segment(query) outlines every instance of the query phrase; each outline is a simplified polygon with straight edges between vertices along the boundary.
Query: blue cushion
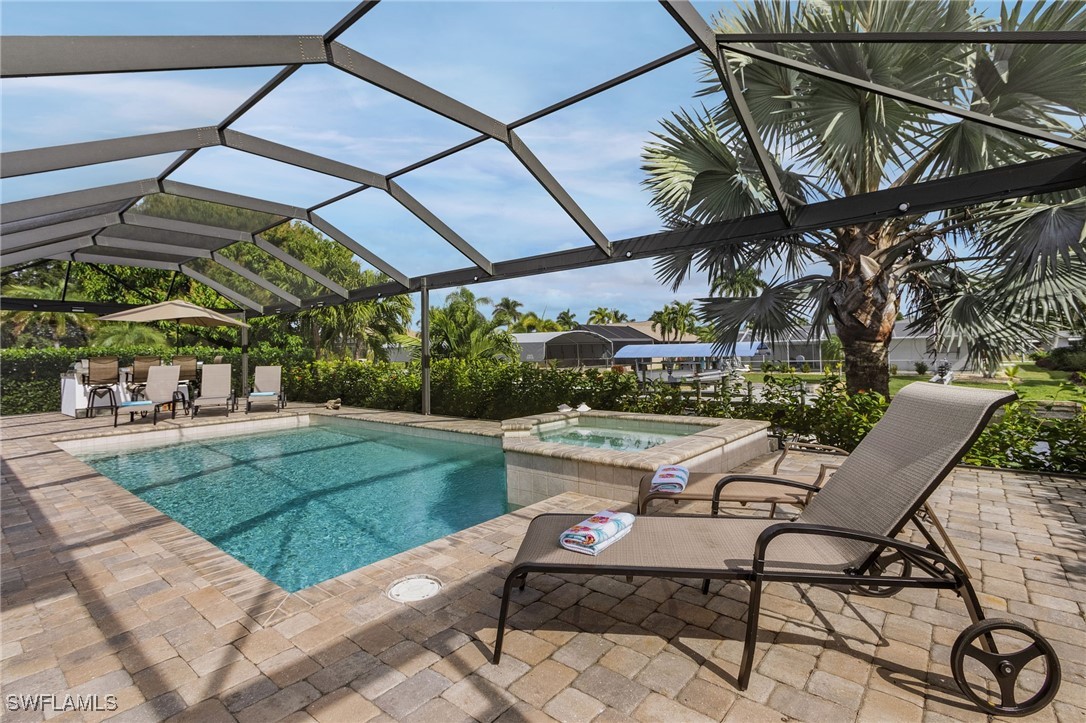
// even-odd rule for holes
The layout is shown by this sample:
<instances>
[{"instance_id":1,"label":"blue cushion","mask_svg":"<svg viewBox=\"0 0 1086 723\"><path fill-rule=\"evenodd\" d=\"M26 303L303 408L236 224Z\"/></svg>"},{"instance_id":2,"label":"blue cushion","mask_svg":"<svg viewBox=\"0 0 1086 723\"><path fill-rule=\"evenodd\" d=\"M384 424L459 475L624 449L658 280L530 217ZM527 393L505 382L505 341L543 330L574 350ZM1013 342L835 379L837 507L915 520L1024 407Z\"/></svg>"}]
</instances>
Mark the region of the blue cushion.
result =
<instances>
[{"instance_id":1,"label":"blue cushion","mask_svg":"<svg viewBox=\"0 0 1086 723\"><path fill-rule=\"evenodd\" d=\"M154 402L147 400L139 400L135 401L122 402L119 406L121 407L144 406L154 405Z\"/></svg>"},{"instance_id":2,"label":"blue cushion","mask_svg":"<svg viewBox=\"0 0 1086 723\"><path fill-rule=\"evenodd\" d=\"M252 392L248 395L251 397L264 397L277 396L278 392Z\"/></svg>"}]
</instances>

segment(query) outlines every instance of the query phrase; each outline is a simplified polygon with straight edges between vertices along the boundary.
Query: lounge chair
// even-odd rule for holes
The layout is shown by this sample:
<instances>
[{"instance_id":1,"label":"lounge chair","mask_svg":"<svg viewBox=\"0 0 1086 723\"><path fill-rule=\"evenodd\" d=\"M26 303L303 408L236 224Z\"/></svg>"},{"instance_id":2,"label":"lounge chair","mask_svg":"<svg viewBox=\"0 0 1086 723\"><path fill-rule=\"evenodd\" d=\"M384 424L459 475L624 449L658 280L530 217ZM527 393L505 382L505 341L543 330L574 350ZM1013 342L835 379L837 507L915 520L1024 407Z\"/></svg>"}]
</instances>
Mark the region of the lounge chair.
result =
<instances>
[{"instance_id":1,"label":"lounge chair","mask_svg":"<svg viewBox=\"0 0 1086 723\"><path fill-rule=\"evenodd\" d=\"M87 417L93 417L100 406L95 403L97 399L108 398L110 413L114 412L118 402L114 389L118 382L119 376L119 362L118 357L107 357L89 358L88 363L88 371L85 376L84 383L88 386L87 393Z\"/></svg>"},{"instance_id":2,"label":"lounge chair","mask_svg":"<svg viewBox=\"0 0 1086 723\"><path fill-rule=\"evenodd\" d=\"M235 402L232 387L232 369L230 364L205 364L202 368L200 389L199 396L191 402L192 417L197 416L201 407L206 406L225 406L228 415Z\"/></svg>"},{"instance_id":3,"label":"lounge chair","mask_svg":"<svg viewBox=\"0 0 1086 723\"><path fill-rule=\"evenodd\" d=\"M148 381L148 372L151 367L161 365L161 358L154 356L136 356L133 362L131 378L129 379L128 388L134 400L141 395Z\"/></svg>"},{"instance_id":4,"label":"lounge chair","mask_svg":"<svg viewBox=\"0 0 1086 723\"><path fill-rule=\"evenodd\" d=\"M123 402L116 407L114 413L114 427L116 427L120 411L124 411L130 413L130 423L137 412L145 415L147 411L153 412L153 424L157 425L157 416L161 408L166 405L171 405L171 418L176 418L177 407L184 404L184 396L178 389L180 367L158 365L149 367L147 381L144 390L145 399Z\"/></svg>"},{"instance_id":5,"label":"lounge chair","mask_svg":"<svg viewBox=\"0 0 1086 723\"><path fill-rule=\"evenodd\" d=\"M262 404L275 403L277 412L285 406L285 399L282 393L281 382L281 366L256 366L254 373L254 380L253 389L248 395L246 405L246 413L250 412L253 404Z\"/></svg>"},{"instance_id":6,"label":"lounge chair","mask_svg":"<svg viewBox=\"0 0 1086 723\"><path fill-rule=\"evenodd\" d=\"M1040 709L1053 698L1061 680L1058 659L1046 640L1019 623L985 619L969 577L928 537L928 548L894 539L974 442L998 407L1015 398L1012 392L913 383L899 392L883 417L822 489L794 481L786 485L815 494L794 522L755 518L680 517L639 517L625 538L594 557L563 549L557 542L562 531L583 520L584 514L547 514L536 517L530 524L504 584L493 661L499 663L513 585L532 573L701 578L707 593L709 579L740 580L750 585L744 648L738 678L741 691L749 684L757 641L761 590L766 581L845 586L846 590L913 587L955 590L962 598L973 623L959 637L952 650L952 670L965 695L988 713L1023 715ZM1015 700L1015 685L1024 666L1043 655L1046 669L1039 690L1023 703ZM996 654L993 633L1009 628L1032 639L1030 645L1014 654ZM987 690L967 678L963 662L967 657L987 668L1000 684L993 703ZM901 572L884 574L893 560Z\"/></svg>"}]
</instances>

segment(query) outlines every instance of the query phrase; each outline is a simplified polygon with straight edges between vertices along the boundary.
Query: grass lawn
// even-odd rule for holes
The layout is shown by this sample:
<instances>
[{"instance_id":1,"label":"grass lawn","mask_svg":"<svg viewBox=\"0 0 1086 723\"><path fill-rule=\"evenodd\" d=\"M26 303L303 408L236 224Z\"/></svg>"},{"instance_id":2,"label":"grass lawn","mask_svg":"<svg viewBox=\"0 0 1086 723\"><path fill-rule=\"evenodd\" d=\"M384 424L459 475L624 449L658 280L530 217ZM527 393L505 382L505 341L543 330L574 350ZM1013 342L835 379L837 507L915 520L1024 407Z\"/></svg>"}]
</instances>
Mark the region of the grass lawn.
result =
<instances>
[{"instance_id":1,"label":"grass lawn","mask_svg":"<svg viewBox=\"0 0 1086 723\"><path fill-rule=\"evenodd\" d=\"M1066 392L1058 395L1060 382L1069 378L1069 372L1043 369L1033 364L1023 364L1018 368L1021 381L1016 390L1021 398L1028 400L1048 401L1053 399L1064 400L1072 399ZM891 397L899 390L909 384L930 379L933 372L929 372L925 375L901 374L891 377L890 384ZM977 387L1005 387L1007 379L1005 375L1001 374L993 379L972 378L965 380L956 377L953 384ZM753 372L745 375L748 381L759 383L763 381L763 373ZM819 374L796 374L805 381L816 382L823 376Z\"/></svg>"}]
</instances>

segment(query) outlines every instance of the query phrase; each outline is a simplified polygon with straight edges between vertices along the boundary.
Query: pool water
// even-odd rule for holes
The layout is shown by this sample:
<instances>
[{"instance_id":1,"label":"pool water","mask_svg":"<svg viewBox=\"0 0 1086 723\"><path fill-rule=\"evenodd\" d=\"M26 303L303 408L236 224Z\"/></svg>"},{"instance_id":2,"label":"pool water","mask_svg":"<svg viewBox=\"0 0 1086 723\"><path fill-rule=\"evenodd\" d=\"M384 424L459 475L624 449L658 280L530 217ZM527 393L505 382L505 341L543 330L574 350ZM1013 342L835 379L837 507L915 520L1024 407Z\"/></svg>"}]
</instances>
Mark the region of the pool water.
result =
<instances>
[{"instance_id":1,"label":"pool water","mask_svg":"<svg viewBox=\"0 0 1086 723\"><path fill-rule=\"evenodd\" d=\"M649 432L592 426L569 426L537 433L541 441L625 451L645 450L679 438L683 435L658 432Z\"/></svg>"},{"instance_id":2,"label":"pool water","mask_svg":"<svg viewBox=\"0 0 1086 723\"><path fill-rule=\"evenodd\" d=\"M293 592L411 548L493 518L508 511L504 458L501 448L411 436L360 425L337 424L225 438L112 454L89 455L82 458L99 472L287 590Z\"/></svg>"}]
</instances>

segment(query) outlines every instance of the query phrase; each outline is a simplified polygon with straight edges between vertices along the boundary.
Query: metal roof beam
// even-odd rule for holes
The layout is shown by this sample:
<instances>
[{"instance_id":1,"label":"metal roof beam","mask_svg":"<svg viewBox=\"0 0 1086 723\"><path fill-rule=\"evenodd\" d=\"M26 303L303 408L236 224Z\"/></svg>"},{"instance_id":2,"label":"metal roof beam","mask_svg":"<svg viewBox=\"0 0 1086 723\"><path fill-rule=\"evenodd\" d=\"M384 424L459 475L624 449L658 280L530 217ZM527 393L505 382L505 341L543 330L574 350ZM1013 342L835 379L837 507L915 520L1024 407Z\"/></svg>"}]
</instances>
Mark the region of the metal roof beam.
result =
<instances>
[{"instance_id":1,"label":"metal roof beam","mask_svg":"<svg viewBox=\"0 0 1086 723\"><path fill-rule=\"evenodd\" d=\"M245 231L229 229L222 227L159 217L130 212L122 215L123 223L134 226L138 226L222 239L232 241L248 241L252 240L252 234Z\"/></svg>"},{"instance_id":2,"label":"metal roof beam","mask_svg":"<svg viewBox=\"0 0 1086 723\"><path fill-rule=\"evenodd\" d=\"M173 271L180 271L182 259L172 260L166 260L146 258L135 258L127 256L114 256L109 254L107 249L96 247L74 252L71 256L72 260L85 263L98 264L104 264Z\"/></svg>"},{"instance_id":3,"label":"metal roof beam","mask_svg":"<svg viewBox=\"0 0 1086 723\"><path fill-rule=\"evenodd\" d=\"M161 255L178 257L177 263L199 258L212 259L212 251L204 248L196 248L168 243L164 243L114 236L104 232L93 236L95 247L125 249Z\"/></svg>"},{"instance_id":4,"label":"metal roof beam","mask_svg":"<svg viewBox=\"0 0 1086 723\"><path fill-rule=\"evenodd\" d=\"M648 258L725 243L736 243L752 239L774 238L786 235L874 221L908 214L920 216L927 213L995 201L1053 192L1086 186L1086 154L1074 153L1015 165L806 205L800 209L793 226L789 227L777 213L773 212L615 241L615 255L607 258L595 245L496 263L492 280L516 278L623 261ZM475 269L465 268L426 276L430 288L447 288L472 283ZM368 287L351 292L351 300L365 300L390 293L387 289ZM411 290L418 289L422 279L412 278Z\"/></svg>"},{"instance_id":5,"label":"metal roof beam","mask_svg":"<svg viewBox=\"0 0 1086 723\"><path fill-rule=\"evenodd\" d=\"M214 126L166 132L8 152L0 154L0 178L8 178L148 156L220 145L218 130Z\"/></svg>"},{"instance_id":6,"label":"metal roof beam","mask_svg":"<svg viewBox=\"0 0 1086 723\"><path fill-rule=\"evenodd\" d=\"M280 298L297 307L301 305L300 298L273 284L227 257L217 250L209 254L212 259L229 270Z\"/></svg>"},{"instance_id":7,"label":"metal roof beam","mask_svg":"<svg viewBox=\"0 0 1086 723\"><path fill-rule=\"evenodd\" d=\"M181 265L179 270L186 275L216 291L224 297L232 301L240 306L246 307L261 314L263 313L263 306L243 295L206 276L185 265Z\"/></svg>"},{"instance_id":8,"label":"metal roof beam","mask_svg":"<svg viewBox=\"0 0 1086 723\"><path fill-rule=\"evenodd\" d=\"M7 266L48 258L61 254L65 254L81 248L92 246L94 242L90 236L79 237L56 242L48 243L16 251L0 253L0 265Z\"/></svg>"},{"instance_id":9,"label":"metal roof beam","mask_svg":"<svg viewBox=\"0 0 1086 723\"><path fill-rule=\"evenodd\" d=\"M336 241L399 284L407 287L408 277L389 263L360 244L347 234L316 214L311 214L310 221L314 226L328 235Z\"/></svg>"},{"instance_id":10,"label":"metal roof beam","mask_svg":"<svg viewBox=\"0 0 1086 723\"><path fill-rule=\"evenodd\" d=\"M1086 151L1086 142L1063 136L951 105L876 83L833 71L777 54L738 44L726 43L719 46L728 51L796 70L800 72L824 78L856 88L973 122L986 126L1049 142L1079 151Z\"/></svg>"},{"instance_id":11,"label":"metal roof beam","mask_svg":"<svg viewBox=\"0 0 1086 723\"><path fill-rule=\"evenodd\" d=\"M120 213L109 213L76 220L68 221L38 228L4 235L0 239L0 245L4 252L14 251L34 246L46 242L65 239L96 232L105 227L120 223Z\"/></svg>"},{"instance_id":12,"label":"metal roof beam","mask_svg":"<svg viewBox=\"0 0 1086 723\"><path fill-rule=\"evenodd\" d=\"M0 78L29 77L246 67L323 63L327 61L326 45L320 36L6 36L0 50Z\"/></svg>"},{"instance_id":13,"label":"metal roof beam","mask_svg":"<svg viewBox=\"0 0 1086 723\"><path fill-rule=\"evenodd\" d=\"M194 185L169 180L165 180L161 183L163 192L183 197L260 212L286 219L290 218L305 219L307 212L305 208L290 205Z\"/></svg>"},{"instance_id":14,"label":"metal roof beam","mask_svg":"<svg viewBox=\"0 0 1086 723\"><path fill-rule=\"evenodd\" d=\"M401 186L394 181L389 181L389 194L398 202L436 233L482 270L489 275L493 270L493 263L410 194ZM406 276L405 278L399 282L406 285Z\"/></svg>"},{"instance_id":15,"label":"metal roof beam","mask_svg":"<svg viewBox=\"0 0 1086 723\"><path fill-rule=\"evenodd\" d=\"M387 181L383 175L344 163L326 158L297 149L231 130L223 131L224 145L231 148L328 175L383 189L387 189Z\"/></svg>"},{"instance_id":16,"label":"metal roof beam","mask_svg":"<svg viewBox=\"0 0 1086 723\"><path fill-rule=\"evenodd\" d=\"M757 125L743 94L743 90L718 44L714 33L698 11L686 0L659 0L665 9L710 59L725 92L736 121L745 140L752 153L776 207L786 222L794 215L796 204L786 195L777 172L777 163L765 146Z\"/></svg>"},{"instance_id":17,"label":"metal roof beam","mask_svg":"<svg viewBox=\"0 0 1086 723\"><path fill-rule=\"evenodd\" d=\"M329 46L331 50L331 64L346 72L440 115L503 142L508 143L508 129L503 123L404 74L337 42L333 42Z\"/></svg>"},{"instance_id":18,"label":"metal roof beam","mask_svg":"<svg viewBox=\"0 0 1086 723\"><path fill-rule=\"evenodd\" d=\"M970 44L1040 44L1049 45L1086 43L1086 32L1078 31L937 31L911 30L898 32L766 32L744 33L716 33L717 40L721 43L801 43L805 44L822 43L877 43Z\"/></svg>"},{"instance_id":19,"label":"metal roof beam","mask_svg":"<svg viewBox=\"0 0 1086 723\"><path fill-rule=\"evenodd\" d=\"M96 206L112 202L121 202L159 191L156 179L145 179L70 192L5 203L0 206L0 219L5 223L50 215L80 208Z\"/></svg>"},{"instance_id":20,"label":"metal roof beam","mask_svg":"<svg viewBox=\"0 0 1086 723\"><path fill-rule=\"evenodd\" d=\"M581 230L605 253L609 255L612 253L611 243L602 232L532 152L514 131L510 131L509 148L528 171L544 188Z\"/></svg>"},{"instance_id":21,"label":"metal roof beam","mask_svg":"<svg viewBox=\"0 0 1086 723\"><path fill-rule=\"evenodd\" d=\"M254 235L253 242L258 248L322 286L344 299L348 297L349 292L346 288L332 280L258 235Z\"/></svg>"}]
</instances>

